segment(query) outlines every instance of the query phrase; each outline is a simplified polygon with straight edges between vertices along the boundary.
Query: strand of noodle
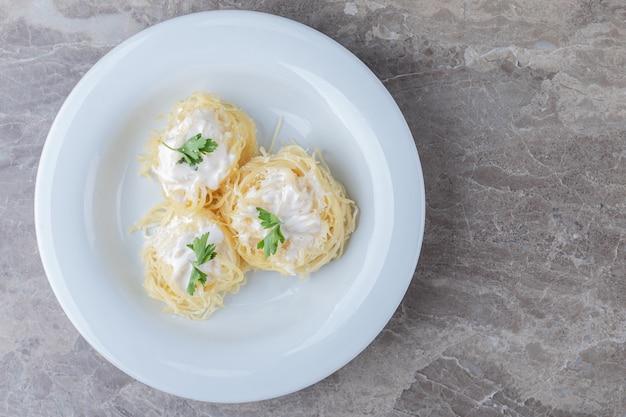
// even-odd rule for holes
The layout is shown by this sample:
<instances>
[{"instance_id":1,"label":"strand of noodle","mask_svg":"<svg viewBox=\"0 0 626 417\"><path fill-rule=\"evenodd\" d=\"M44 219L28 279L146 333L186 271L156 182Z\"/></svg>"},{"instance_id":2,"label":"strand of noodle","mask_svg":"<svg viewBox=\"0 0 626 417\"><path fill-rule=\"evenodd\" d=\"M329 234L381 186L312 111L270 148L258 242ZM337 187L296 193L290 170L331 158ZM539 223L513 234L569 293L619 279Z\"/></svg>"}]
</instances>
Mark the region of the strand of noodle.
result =
<instances>
[{"instance_id":1,"label":"strand of noodle","mask_svg":"<svg viewBox=\"0 0 626 417\"><path fill-rule=\"evenodd\" d=\"M283 121L283 117L281 114L278 119L272 138L268 151L271 153L272 152L274 147L280 130L282 126Z\"/></svg>"}]
</instances>

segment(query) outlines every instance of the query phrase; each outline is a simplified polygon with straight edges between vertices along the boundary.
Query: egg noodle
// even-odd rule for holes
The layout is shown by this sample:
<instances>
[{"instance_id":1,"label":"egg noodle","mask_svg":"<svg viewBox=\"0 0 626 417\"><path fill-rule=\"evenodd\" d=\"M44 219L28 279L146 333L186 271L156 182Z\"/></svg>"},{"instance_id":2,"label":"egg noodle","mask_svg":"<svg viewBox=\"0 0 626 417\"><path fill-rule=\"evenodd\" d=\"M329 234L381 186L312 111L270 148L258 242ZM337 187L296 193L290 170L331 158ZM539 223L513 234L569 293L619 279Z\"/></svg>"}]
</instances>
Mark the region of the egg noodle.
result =
<instances>
[{"instance_id":1,"label":"egg noodle","mask_svg":"<svg viewBox=\"0 0 626 417\"><path fill-rule=\"evenodd\" d=\"M191 118L197 110L210 110L214 119L224 131L221 136L219 146L224 146L229 154L233 156L233 162L228 166L218 187L212 189L205 186L199 186L189 190L183 190L176 188L169 191L168 187L177 185L170 180L159 178L164 197L171 202L174 208L180 212L191 211L220 200L222 189L221 184L225 182L236 173L237 168L246 162L254 155L258 153L256 138L256 126L254 122L244 111L234 104L227 101L223 101L216 95L198 91L186 99L176 104L170 114L163 116L169 118L166 126L160 131L152 130L150 139L146 144L147 155L139 158L143 164L140 170L140 174L150 176L161 169L159 158L159 152L170 152L163 148L162 144L166 139L168 133L176 130L186 119ZM189 132L186 138L199 132Z\"/></svg>"},{"instance_id":2,"label":"egg noodle","mask_svg":"<svg viewBox=\"0 0 626 417\"><path fill-rule=\"evenodd\" d=\"M182 288L170 279L174 273L172 266L163 261L164 251L173 250L171 246L173 239L169 236L158 236L168 233L168 226L179 217L171 204L165 202L152 209L142 220L140 225L146 232L146 241L141 252L141 258L145 268L144 287L150 297L162 301L166 304L164 311L191 319L202 320L208 319L215 310L223 306L223 297L229 293L236 293L245 282L245 273L246 266L242 264L241 259L236 253L232 237L228 231L211 211L206 209L199 209L189 217L194 220L185 225L179 232L185 232L184 228L190 229L197 226L200 220L218 226L224 234L224 239L216 245L217 255L212 261L214 272L208 275L206 285L198 285L194 294L190 295Z\"/></svg>"},{"instance_id":3,"label":"egg noodle","mask_svg":"<svg viewBox=\"0 0 626 417\"><path fill-rule=\"evenodd\" d=\"M349 199L342 184L333 178L321 155L321 151L315 150L311 156L300 145L288 145L272 155L265 153L252 159L238 170L237 177L231 190L225 194L223 204L220 208L221 216L236 237L244 232L234 225L233 219L237 218L237 212L252 206L264 206L263 195L269 193L270 189L264 189L264 180L270 178L274 172L288 173L281 175L281 187L292 185L299 189L309 189L311 196L309 210L319 216L319 231L313 244L297 250L297 256L290 255L294 252L288 249L296 244L288 239L273 255L265 258L263 249L257 249L256 242L245 242L241 239L235 239L235 247L242 258L252 267L256 269L277 271L286 275L296 274L304 276L315 271L332 260L342 255L346 243L356 226L356 219L358 212L355 202ZM249 198L249 194L255 194L254 198Z\"/></svg>"},{"instance_id":4,"label":"egg noodle","mask_svg":"<svg viewBox=\"0 0 626 417\"><path fill-rule=\"evenodd\" d=\"M343 185L334 179L319 150L309 153L299 145L288 145L273 153L257 148L255 123L235 105L220 101L217 96L202 92L198 92L175 106L164 129L159 132L153 132L147 144L148 155L142 158L141 174L152 175L157 167L159 149L164 133L172 130L197 108L211 108L216 119L234 133L230 138L227 146L236 152L239 159L229 167L228 173L215 190L204 187L184 194L182 200L180 194L167 195L162 179L156 176L162 186L164 201L149 210L132 229L144 232L145 242L141 252L141 259L145 269L144 286L149 296L166 303L165 311L191 319L205 320L218 308L222 307L225 294L237 292L245 282L245 272L251 269L276 271L282 274L306 276L343 254L347 242L356 227L358 211L356 203L349 198ZM188 263L178 264L167 260L171 253L185 253L185 246L192 243L192 228L196 227L195 236L201 235L200 224L210 224L220 229L223 239L216 247L217 255L211 261L211 271L204 285L198 284L195 293L189 294L180 279L182 270L192 271ZM280 224L286 239L271 256L256 247L268 231L261 226L257 209L275 210L277 215L281 216L281 208L296 200L301 207L290 212L295 214ZM285 201L274 203L268 200L275 194L280 194ZM272 138L270 151L274 146L282 118ZM187 233L185 242L181 242L181 233Z\"/></svg>"}]
</instances>

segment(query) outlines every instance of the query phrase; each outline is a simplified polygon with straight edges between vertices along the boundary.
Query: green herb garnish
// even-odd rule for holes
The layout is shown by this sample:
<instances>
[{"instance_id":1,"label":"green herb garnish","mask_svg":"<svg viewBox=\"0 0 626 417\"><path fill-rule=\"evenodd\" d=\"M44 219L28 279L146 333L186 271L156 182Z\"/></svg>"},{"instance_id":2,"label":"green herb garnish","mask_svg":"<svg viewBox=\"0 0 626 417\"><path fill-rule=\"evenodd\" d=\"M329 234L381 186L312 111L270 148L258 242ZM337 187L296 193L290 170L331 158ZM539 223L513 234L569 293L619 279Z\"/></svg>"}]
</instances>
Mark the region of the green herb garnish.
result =
<instances>
[{"instance_id":1,"label":"green herb garnish","mask_svg":"<svg viewBox=\"0 0 626 417\"><path fill-rule=\"evenodd\" d=\"M200 133L190 138L179 148L172 148L164 142L160 142L171 150L180 152L183 156L178 162L179 164L185 162L193 169L197 171L197 165L202 162L202 154L213 152L218 147L218 143L210 138L204 138Z\"/></svg>"},{"instance_id":2,"label":"green herb garnish","mask_svg":"<svg viewBox=\"0 0 626 417\"><path fill-rule=\"evenodd\" d=\"M277 216L259 207L255 207L259 214L259 218L261 221L261 226L267 229L271 229L271 231L266 235L264 239L258 242L257 249L264 249L264 258L267 259L271 254L275 254L277 250L279 242L284 243L285 239L281 232L280 227L281 223Z\"/></svg>"},{"instance_id":3,"label":"green herb garnish","mask_svg":"<svg viewBox=\"0 0 626 417\"><path fill-rule=\"evenodd\" d=\"M189 282L187 288L187 292L190 296L194 294L198 283L205 285L207 276L207 275L197 267L215 258L217 254L215 251L215 244L207 244L207 240L210 232L207 232L200 237L195 238L192 244L185 245L189 248L194 251L197 261L191 262L192 270Z\"/></svg>"}]
</instances>

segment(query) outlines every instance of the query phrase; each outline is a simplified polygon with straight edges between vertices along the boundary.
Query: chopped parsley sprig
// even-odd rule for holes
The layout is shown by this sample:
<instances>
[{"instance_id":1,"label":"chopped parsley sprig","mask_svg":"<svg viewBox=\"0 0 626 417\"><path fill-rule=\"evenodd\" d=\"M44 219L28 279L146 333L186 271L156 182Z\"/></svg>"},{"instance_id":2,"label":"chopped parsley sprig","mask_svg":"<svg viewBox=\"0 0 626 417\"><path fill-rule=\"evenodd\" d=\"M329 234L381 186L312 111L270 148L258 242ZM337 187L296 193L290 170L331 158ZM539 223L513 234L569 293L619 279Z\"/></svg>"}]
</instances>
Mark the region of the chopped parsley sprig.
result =
<instances>
[{"instance_id":1,"label":"chopped parsley sprig","mask_svg":"<svg viewBox=\"0 0 626 417\"><path fill-rule=\"evenodd\" d=\"M191 244L185 245L195 253L197 261L191 262L192 270L187 288L187 292L190 296L194 294L198 283L204 285L206 284L207 274L200 270L199 266L215 258L217 254L215 251L215 244L207 244L209 232L205 232L201 237L196 237Z\"/></svg>"},{"instance_id":2,"label":"chopped parsley sprig","mask_svg":"<svg viewBox=\"0 0 626 417\"><path fill-rule=\"evenodd\" d=\"M261 220L261 226L266 229L271 229L264 239L258 242L257 249L264 249L264 259L267 259L271 254L275 254L277 250L279 242L284 243L285 239L280 229L280 225L281 223L277 216L259 207L255 207L259 214L258 218Z\"/></svg>"},{"instance_id":3,"label":"chopped parsley sprig","mask_svg":"<svg viewBox=\"0 0 626 417\"><path fill-rule=\"evenodd\" d=\"M174 151L178 151L182 154L182 158L176 163L187 163L192 169L197 170L197 165L203 161L202 154L212 153L218 147L218 143L210 138L205 138L201 136L203 135L199 133L186 140L186 141L180 148L174 148L168 145L164 142L160 142L168 148Z\"/></svg>"}]
</instances>

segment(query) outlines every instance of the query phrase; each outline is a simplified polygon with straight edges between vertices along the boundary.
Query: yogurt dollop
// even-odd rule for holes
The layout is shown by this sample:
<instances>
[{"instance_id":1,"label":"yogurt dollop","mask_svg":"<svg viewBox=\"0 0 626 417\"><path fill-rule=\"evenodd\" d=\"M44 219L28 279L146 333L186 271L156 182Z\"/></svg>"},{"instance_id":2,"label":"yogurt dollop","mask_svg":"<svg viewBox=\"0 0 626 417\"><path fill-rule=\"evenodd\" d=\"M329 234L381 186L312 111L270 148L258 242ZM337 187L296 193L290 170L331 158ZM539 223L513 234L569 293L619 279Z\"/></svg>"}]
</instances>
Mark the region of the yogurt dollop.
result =
<instances>
[{"instance_id":1,"label":"yogurt dollop","mask_svg":"<svg viewBox=\"0 0 626 417\"><path fill-rule=\"evenodd\" d=\"M323 193L322 187L315 177L307 175L300 176L288 168L274 168L266 171L263 179L258 182L257 186L248 190L241 198L232 216L232 228L237 231L237 238L241 244L248 246L254 246L267 235L268 230L262 227L258 217L257 207L261 207L278 217L281 222L280 229L285 238L284 253L278 257L284 260L282 267L287 271L293 274L294 270L292 263L306 252L312 248L319 247L324 236L322 232L322 220L319 214L324 203L321 197Z\"/></svg>"},{"instance_id":2,"label":"yogurt dollop","mask_svg":"<svg viewBox=\"0 0 626 417\"><path fill-rule=\"evenodd\" d=\"M192 167L185 163L180 163L182 154L165 146L158 146L157 162L153 168L154 174L159 178L166 196L182 204L187 199L194 199L200 189L205 188L216 190L228 175L231 167L237 160L238 155L228 148L233 134L216 117L215 113L210 109L196 109L187 115L180 122L161 134L161 140L172 148L179 148L190 138L198 134L211 139L217 143L217 147L213 152L201 154L202 162Z\"/></svg>"},{"instance_id":3,"label":"yogurt dollop","mask_svg":"<svg viewBox=\"0 0 626 417\"><path fill-rule=\"evenodd\" d=\"M172 274L168 279L169 283L177 285L182 291L186 292L192 270L191 262L196 261L196 254L187 245L192 243L196 237L200 237L205 233L209 232L207 244L213 243L218 256L225 256L234 262L234 255L226 244L224 234L219 226L207 218L197 216L191 217L177 216L165 225L156 228L148 239L146 244L154 247L157 257L164 263L172 267ZM222 272L219 262L208 261L197 267L207 275L207 283Z\"/></svg>"}]
</instances>

